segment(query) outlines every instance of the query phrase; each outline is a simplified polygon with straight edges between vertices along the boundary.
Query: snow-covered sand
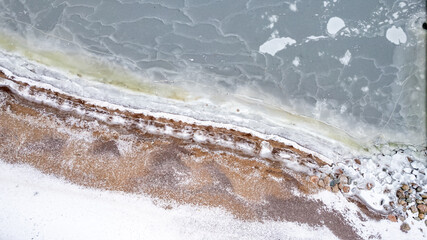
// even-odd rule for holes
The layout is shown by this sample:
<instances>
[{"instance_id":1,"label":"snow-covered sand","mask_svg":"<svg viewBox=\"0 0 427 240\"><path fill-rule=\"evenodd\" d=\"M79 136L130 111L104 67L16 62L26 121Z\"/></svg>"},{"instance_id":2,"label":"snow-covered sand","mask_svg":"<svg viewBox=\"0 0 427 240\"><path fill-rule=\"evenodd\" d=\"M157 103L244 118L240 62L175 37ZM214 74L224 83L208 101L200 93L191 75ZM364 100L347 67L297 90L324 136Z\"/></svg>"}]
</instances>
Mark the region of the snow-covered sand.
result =
<instances>
[{"instance_id":1,"label":"snow-covered sand","mask_svg":"<svg viewBox=\"0 0 427 240\"><path fill-rule=\"evenodd\" d=\"M149 197L90 189L77 186L51 176L47 176L25 165L11 165L0 161L0 239L148 239L337 239L327 228L313 228L295 223L266 221L267 222L246 222L236 219L230 214L220 209L192 206L175 206L171 209L166 209L160 201L156 205Z\"/></svg>"},{"instance_id":2,"label":"snow-covered sand","mask_svg":"<svg viewBox=\"0 0 427 240\"><path fill-rule=\"evenodd\" d=\"M212 208L184 205L178 206L173 204L170 210L168 203L149 199L141 195L127 194L90 189L71 184L57 178L45 175L25 165L11 165L0 160L0 239L337 239L329 230L323 227L314 228L303 224L271 221L259 222L244 221L236 219L230 214L218 208ZM343 196L324 191L311 198L322 200L329 207L344 213L348 221L358 228L363 238L386 239L425 239L426 235L420 229L424 223L412 220L415 224L409 234L401 232L399 228L400 223L394 223L387 220L378 221L373 220L361 221L357 216L357 207L349 203Z\"/></svg>"}]
</instances>

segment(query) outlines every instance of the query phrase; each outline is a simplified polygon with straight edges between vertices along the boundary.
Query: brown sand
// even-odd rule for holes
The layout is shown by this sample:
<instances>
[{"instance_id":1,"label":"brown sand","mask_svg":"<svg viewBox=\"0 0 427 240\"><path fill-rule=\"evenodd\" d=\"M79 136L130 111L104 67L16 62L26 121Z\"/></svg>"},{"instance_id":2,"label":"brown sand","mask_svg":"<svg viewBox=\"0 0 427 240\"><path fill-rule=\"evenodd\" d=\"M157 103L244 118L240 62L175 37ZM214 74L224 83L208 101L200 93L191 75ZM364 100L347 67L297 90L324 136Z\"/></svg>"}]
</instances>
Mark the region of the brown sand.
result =
<instances>
[{"instance_id":1,"label":"brown sand","mask_svg":"<svg viewBox=\"0 0 427 240\"><path fill-rule=\"evenodd\" d=\"M360 237L340 213L326 210L322 203L292 194L294 188L303 194L309 194L317 191L317 187L310 182L305 174L295 172L285 168L281 162L245 153L241 151L208 143L202 144L165 135L155 135L142 131L131 124L127 125L115 125L40 104L27 101L6 87L2 87L0 93L0 158L10 163L23 163L31 165L44 173L54 175L84 186L104 189L147 194L153 197L177 203L220 207L229 211L239 218L247 220L273 220L306 223L311 226L327 226L334 234L343 239L359 239ZM165 119L155 119L151 117L127 112L112 111L87 104L79 100L59 94L39 89L33 91L43 91L54 96L60 101L69 101L76 107L83 107L88 111L102 111L120 115L135 121L150 121L158 125L172 125L174 129L189 127L214 135L226 136L234 141L244 141L255 146L258 150L263 139L247 134L225 129L194 125ZM274 148L273 152L287 151L297 157L295 161L323 165L322 161L310 155L278 142L269 141Z\"/></svg>"}]
</instances>

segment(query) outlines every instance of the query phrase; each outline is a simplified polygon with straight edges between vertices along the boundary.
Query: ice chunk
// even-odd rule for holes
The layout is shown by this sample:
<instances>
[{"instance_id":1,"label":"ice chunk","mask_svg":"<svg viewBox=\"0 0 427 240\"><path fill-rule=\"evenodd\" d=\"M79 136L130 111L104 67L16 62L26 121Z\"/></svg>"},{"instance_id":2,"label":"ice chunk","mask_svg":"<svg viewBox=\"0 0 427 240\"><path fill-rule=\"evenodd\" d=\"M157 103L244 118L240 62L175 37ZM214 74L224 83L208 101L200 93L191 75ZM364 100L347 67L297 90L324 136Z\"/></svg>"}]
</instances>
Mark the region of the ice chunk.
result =
<instances>
[{"instance_id":1,"label":"ice chunk","mask_svg":"<svg viewBox=\"0 0 427 240\"><path fill-rule=\"evenodd\" d=\"M341 29L345 27L345 23L344 22L341 18L337 17L333 17L331 18L330 18L327 24L327 30L329 34L334 35L340 31Z\"/></svg>"},{"instance_id":2,"label":"ice chunk","mask_svg":"<svg viewBox=\"0 0 427 240\"><path fill-rule=\"evenodd\" d=\"M340 62L344 65L348 65L350 61L351 57L351 52L348 50L347 50L342 58L339 59Z\"/></svg>"},{"instance_id":3,"label":"ice chunk","mask_svg":"<svg viewBox=\"0 0 427 240\"><path fill-rule=\"evenodd\" d=\"M397 27L393 26L387 30L386 33L386 38L391 42L397 45L401 44L402 43L406 43L407 39L407 37L405 33L401 27Z\"/></svg>"},{"instance_id":4,"label":"ice chunk","mask_svg":"<svg viewBox=\"0 0 427 240\"><path fill-rule=\"evenodd\" d=\"M267 53L273 56L278 52L286 48L286 46L295 44L297 42L293 39L288 37L282 37L280 38L274 38L263 43L259 48L259 52L263 53Z\"/></svg>"}]
</instances>

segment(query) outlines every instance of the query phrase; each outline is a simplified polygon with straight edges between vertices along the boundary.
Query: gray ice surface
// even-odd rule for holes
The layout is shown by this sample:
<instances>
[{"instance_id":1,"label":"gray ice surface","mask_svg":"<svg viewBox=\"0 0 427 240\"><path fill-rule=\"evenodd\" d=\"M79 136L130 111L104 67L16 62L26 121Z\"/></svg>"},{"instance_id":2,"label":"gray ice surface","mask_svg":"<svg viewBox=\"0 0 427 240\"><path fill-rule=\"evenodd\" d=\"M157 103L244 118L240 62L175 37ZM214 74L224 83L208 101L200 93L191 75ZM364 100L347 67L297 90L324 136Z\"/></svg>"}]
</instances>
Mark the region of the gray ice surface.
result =
<instances>
[{"instance_id":1,"label":"gray ice surface","mask_svg":"<svg viewBox=\"0 0 427 240\"><path fill-rule=\"evenodd\" d=\"M287 110L323 121L351 132L352 123L363 123L376 129L408 133L407 138L413 138L418 144L425 144L425 90L425 33L420 26L425 19L425 0L398 1L386 0L335 0L331 1L309 0L294 1L272 0L227 0L223 1L197 0L0 0L0 28L15 31L26 37L37 37L48 34L100 56L126 65L130 68L150 76L152 80L202 89L207 88L222 93L233 94L244 88L252 89L253 97L283 106ZM407 142L402 139L388 139L393 142ZM335 116L340 116L339 122Z\"/></svg>"}]
</instances>

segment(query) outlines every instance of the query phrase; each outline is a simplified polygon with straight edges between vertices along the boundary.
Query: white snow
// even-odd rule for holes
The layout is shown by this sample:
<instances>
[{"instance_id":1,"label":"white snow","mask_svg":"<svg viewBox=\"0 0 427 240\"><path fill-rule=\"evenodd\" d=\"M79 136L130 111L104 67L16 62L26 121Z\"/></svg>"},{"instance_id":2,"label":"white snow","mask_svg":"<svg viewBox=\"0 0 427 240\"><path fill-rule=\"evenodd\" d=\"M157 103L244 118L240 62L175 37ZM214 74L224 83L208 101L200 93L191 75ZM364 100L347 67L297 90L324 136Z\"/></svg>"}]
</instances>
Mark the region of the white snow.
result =
<instances>
[{"instance_id":1,"label":"white snow","mask_svg":"<svg viewBox=\"0 0 427 240\"><path fill-rule=\"evenodd\" d=\"M293 61L292 62L293 65L297 67L300 65L300 61L299 57L295 57Z\"/></svg>"},{"instance_id":2,"label":"white snow","mask_svg":"<svg viewBox=\"0 0 427 240\"><path fill-rule=\"evenodd\" d=\"M276 22L277 24L278 18L278 16L277 15L273 15L268 18L268 19L270 22L270 24L266 27L272 29L274 26Z\"/></svg>"},{"instance_id":3,"label":"white snow","mask_svg":"<svg viewBox=\"0 0 427 240\"><path fill-rule=\"evenodd\" d=\"M348 50L347 50L342 58L341 58L338 60L342 63L340 64L347 65L348 65L350 61L351 57L351 52Z\"/></svg>"},{"instance_id":4,"label":"white snow","mask_svg":"<svg viewBox=\"0 0 427 240\"><path fill-rule=\"evenodd\" d=\"M267 53L273 56L278 52L284 49L289 45L292 45L296 43L297 42L293 39L289 37L282 37L280 38L274 38L269 40L262 44L259 48L259 52L263 53Z\"/></svg>"},{"instance_id":5,"label":"white snow","mask_svg":"<svg viewBox=\"0 0 427 240\"><path fill-rule=\"evenodd\" d=\"M399 16L399 12L396 12L392 14L393 18L397 19Z\"/></svg>"},{"instance_id":6,"label":"white snow","mask_svg":"<svg viewBox=\"0 0 427 240\"><path fill-rule=\"evenodd\" d=\"M26 165L11 165L0 160L0 239L145 239L302 239L337 239L327 228L317 227L313 228L303 224L270 221L258 222L238 220L228 213L221 209L186 205L178 205L157 200L155 204L150 198L140 195L90 189L65 182L52 176L45 175ZM408 234L401 232L399 228L401 223L394 223L387 220L377 221L373 220L363 221L359 219L357 206L348 202L343 195L323 191L310 197L321 201L329 208L340 212L345 216L346 220L358 229L363 238L367 238L372 235L380 236L384 239L415 239L426 239L426 234L421 231L425 222L412 220L411 216L407 221L411 226L411 230ZM382 191L372 191L362 190L359 194L371 203L371 207L382 210L378 203L383 199ZM398 154L395 159L403 159L403 154ZM168 205L173 207L168 210L163 207ZM285 165L293 162L285 161ZM264 148L270 148L266 143Z\"/></svg>"},{"instance_id":7,"label":"white snow","mask_svg":"<svg viewBox=\"0 0 427 240\"><path fill-rule=\"evenodd\" d=\"M367 86L365 86L361 88L362 91L366 93L367 92L369 91L369 87Z\"/></svg>"},{"instance_id":8,"label":"white snow","mask_svg":"<svg viewBox=\"0 0 427 240\"><path fill-rule=\"evenodd\" d=\"M371 239L373 235L375 239L424 239L427 237L423 230L425 225L423 221L417 221L409 219L407 221L410 225L411 229L409 233L402 232L400 229L401 222L394 222L384 219L379 221L373 220L369 220L365 221L360 219L358 216L358 207L355 205L350 205L342 194L334 194L328 191L323 191L311 197L318 200L320 200L326 204L329 209L333 209L345 215L347 222L351 223L359 230L359 234L361 234L363 239ZM378 200L378 196L376 196L375 200Z\"/></svg>"},{"instance_id":9,"label":"white snow","mask_svg":"<svg viewBox=\"0 0 427 240\"><path fill-rule=\"evenodd\" d=\"M279 36L279 34L278 30L274 30L271 34L271 38L278 38Z\"/></svg>"},{"instance_id":10,"label":"white snow","mask_svg":"<svg viewBox=\"0 0 427 240\"><path fill-rule=\"evenodd\" d=\"M312 35L307 37L306 37L304 41L304 42L308 43L306 42L315 41L319 41L321 39L325 39L329 37L325 36L316 36Z\"/></svg>"},{"instance_id":11,"label":"white snow","mask_svg":"<svg viewBox=\"0 0 427 240\"><path fill-rule=\"evenodd\" d=\"M263 141L261 144L260 156L268 158L269 157L271 157L273 148L267 141Z\"/></svg>"},{"instance_id":12,"label":"white snow","mask_svg":"<svg viewBox=\"0 0 427 240\"><path fill-rule=\"evenodd\" d=\"M297 12L298 9L297 8L296 3L293 3L289 5L289 9L294 12Z\"/></svg>"},{"instance_id":13,"label":"white snow","mask_svg":"<svg viewBox=\"0 0 427 240\"><path fill-rule=\"evenodd\" d=\"M321 227L312 228L304 224L268 221L262 222L242 221L235 218L221 209L183 205L179 206L171 204L173 208L169 210L162 208L168 204L159 200L156 205L149 198L142 196L97 190L80 187L41 173L25 165L13 165L7 164L0 160L0 239L136 239L293 239L322 239L337 239L327 228Z\"/></svg>"},{"instance_id":14,"label":"white snow","mask_svg":"<svg viewBox=\"0 0 427 240\"><path fill-rule=\"evenodd\" d=\"M407 37L405 33L401 27L397 27L393 26L387 30L386 33L386 38L391 42L397 45L401 44L402 43L406 43L407 39Z\"/></svg>"},{"instance_id":15,"label":"white snow","mask_svg":"<svg viewBox=\"0 0 427 240\"><path fill-rule=\"evenodd\" d=\"M334 35L340 31L341 29L345 27L345 23L344 22L341 18L337 17L333 17L331 18L330 18L327 24L327 30L329 34Z\"/></svg>"}]
</instances>

